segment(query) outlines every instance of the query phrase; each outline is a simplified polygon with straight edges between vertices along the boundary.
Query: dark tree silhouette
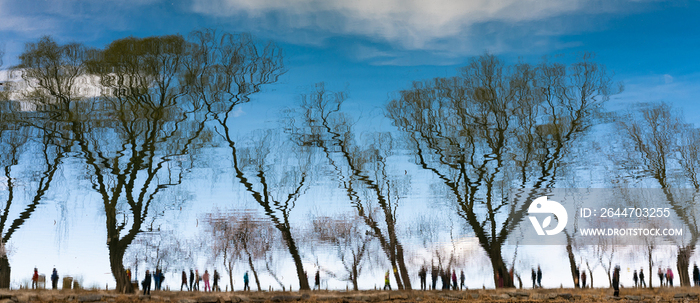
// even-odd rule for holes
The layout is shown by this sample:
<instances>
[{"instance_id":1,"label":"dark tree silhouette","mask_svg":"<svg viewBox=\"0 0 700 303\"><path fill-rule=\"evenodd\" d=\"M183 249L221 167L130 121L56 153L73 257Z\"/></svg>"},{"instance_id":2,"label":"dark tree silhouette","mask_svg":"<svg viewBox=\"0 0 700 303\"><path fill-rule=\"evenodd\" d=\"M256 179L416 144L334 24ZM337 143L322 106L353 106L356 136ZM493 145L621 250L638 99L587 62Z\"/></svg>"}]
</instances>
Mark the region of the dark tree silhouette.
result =
<instances>
[{"instance_id":1,"label":"dark tree silhouette","mask_svg":"<svg viewBox=\"0 0 700 303\"><path fill-rule=\"evenodd\" d=\"M299 162L291 164L296 168L285 171L275 171L270 162L273 157L282 163L293 159L281 159L278 154L271 155L271 139L277 135L270 133L259 133L248 148L240 149L234 137L235 128L233 124L236 106L250 102L250 96L261 91L263 86L275 82L285 72L281 50L272 43L261 45L255 42L250 35L225 33L220 34L213 30L195 31L191 36L197 46L197 50L187 66L186 78L191 85L189 97L203 104L213 118L218 132L231 150L234 174L251 196L264 210L266 214L280 232L294 262L301 290L310 290L303 266L299 250L291 231L289 213L307 184L308 163L301 154L287 153L287 157L300 156ZM287 178L281 178L280 174L288 174Z\"/></svg>"},{"instance_id":2,"label":"dark tree silhouette","mask_svg":"<svg viewBox=\"0 0 700 303\"><path fill-rule=\"evenodd\" d=\"M345 93L326 92L324 83L320 83L312 93L302 96L301 106L303 121L302 126L288 125L287 129L292 133L298 145L320 148L337 175L340 186L346 193L349 200L380 245L391 265L399 289L411 289L410 278L404 258L404 249L397 235L396 218L396 211L404 191L400 189L407 186L406 176L391 175L387 167L387 160L393 153L394 145L392 136L387 133L370 134L365 145L357 144L359 135L354 132L352 119L339 110L346 97ZM369 211L375 207L379 208L379 212Z\"/></svg>"},{"instance_id":3,"label":"dark tree silhouette","mask_svg":"<svg viewBox=\"0 0 700 303\"><path fill-rule=\"evenodd\" d=\"M497 274L504 278L503 284L507 287L514 287L502 254L502 247L509 235L522 219L527 210L527 204L510 205L507 194L508 188L550 188L556 183L560 167L578 140L595 122L596 114L612 92L612 83L604 67L591 61L590 54L569 66L545 61L536 66L520 63L508 66L493 55L486 54L472 59L461 71L461 76L414 82L411 88L399 92L398 97L387 104L386 113L403 134L418 166L437 177L445 187L459 214L472 230L490 259L494 275L494 282L498 285Z\"/></svg>"},{"instance_id":4,"label":"dark tree silhouette","mask_svg":"<svg viewBox=\"0 0 700 303\"><path fill-rule=\"evenodd\" d=\"M625 138L625 151L619 159L618 164L631 180L645 179L652 180L662 189L667 202L686 227L690 233L690 240L686 243L678 243L677 266L678 275L682 286L691 286L689 274L689 259L693 255L700 236L700 228L695 210L697 206L693 195L687 194L687 190L675 190L679 188L691 188L697 192L700 188L700 130L683 121L682 114L673 110L669 104L642 104L639 109L621 120L619 124L621 132Z\"/></svg>"},{"instance_id":5,"label":"dark tree silhouette","mask_svg":"<svg viewBox=\"0 0 700 303\"><path fill-rule=\"evenodd\" d=\"M3 182L0 197L4 203L0 217L0 231L2 235L0 246L0 288L9 288L11 271L5 248L12 236L31 216L54 182L54 177L59 168L66 153L66 149L60 146L48 133L46 129L33 126L40 123L32 113L23 112L20 103L16 101L0 101L0 166ZM12 209L19 207L25 207L16 219L8 221ZM30 197L29 201L24 201L23 197ZM21 157L30 161L21 161Z\"/></svg>"},{"instance_id":6,"label":"dark tree silhouette","mask_svg":"<svg viewBox=\"0 0 700 303\"><path fill-rule=\"evenodd\" d=\"M180 36L142 38L128 38L114 41L104 50L89 50L77 44L59 45L49 38L43 38L37 43L29 43L20 57L20 69L26 82L31 84L40 97L37 103L41 112L46 114L64 132L54 133L65 140L65 147L76 147L87 165L86 173L92 188L101 197L105 213L110 264L119 292L134 292L123 268L124 252L139 233L159 192L182 181L184 156L197 146L197 139L204 131L204 123L196 117L197 108L195 104L185 102L181 63L187 55L188 43ZM85 89L92 89L92 96Z\"/></svg>"},{"instance_id":7,"label":"dark tree silhouette","mask_svg":"<svg viewBox=\"0 0 700 303\"><path fill-rule=\"evenodd\" d=\"M8 162L4 163L4 170L8 188L8 195L1 221L2 230L7 229L3 237L2 247L8 241L16 230L28 219L47 193L59 167L70 148L70 134L56 118L68 109L72 101L78 98L73 84L75 80L84 70L80 62L89 50L80 44L75 43L59 45L49 37L42 37L37 43L26 43L25 50L20 56L20 64L11 68L11 73L19 73L26 81L22 83L15 83L10 87L4 87L0 95L2 104L1 123L3 141L9 149L2 153ZM12 175L12 168L21 163L17 162L19 153L33 153L37 159L42 159L44 167L38 180L26 179L23 183L37 183L32 200L9 227L6 226L8 211L17 198L14 192L18 177ZM9 288L10 270L7 258L3 256L0 260L0 288Z\"/></svg>"}]
</instances>

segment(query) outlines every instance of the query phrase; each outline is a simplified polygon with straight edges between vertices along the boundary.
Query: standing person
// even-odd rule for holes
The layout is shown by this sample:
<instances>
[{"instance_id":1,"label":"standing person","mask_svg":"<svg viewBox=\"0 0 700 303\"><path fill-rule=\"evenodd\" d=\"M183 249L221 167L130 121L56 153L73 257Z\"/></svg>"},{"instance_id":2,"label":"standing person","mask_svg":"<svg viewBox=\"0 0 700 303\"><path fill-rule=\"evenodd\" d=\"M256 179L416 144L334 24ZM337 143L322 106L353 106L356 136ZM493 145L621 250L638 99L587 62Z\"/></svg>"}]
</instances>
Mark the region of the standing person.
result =
<instances>
[{"instance_id":1,"label":"standing person","mask_svg":"<svg viewBox=\"0 0 700 303\"><path fill-rule=\"evenodd\" d=\"M200 289L199 285L201 278L201 276L199 274L198 269L195 269L195 280L194 289L197 291L201 290Z\"/></svg>"},{"instance_id":2,"label":"standing person","mask_svg":"<svg viewBox=\"0 0 700 303\"><path fill-rule=\"evenodd\" d=\"M618 266L616 266L613 273L612 282L614 290L614 295L615 297L619 297L619 289L620 267Z\"/></svg>"},{"instance_id":3,"label":"standing person","mask_svg":"<svg viewBox=\"0 0 700 303\"><path fill-rule=\"evenodd\" d=\"M694 286L700 286L700 270L695 262L693 270L693 276Z\"/></svg>"},{"instance_id":4,"label":"standing person","mask_svg":"<svg viewBox=\"0 0 700 303\"><path fill-rule=\"evenodd\" d=\"M669 286L669 287L673 287L673 272L669 266L667 269L667 278Z\"/></svg>"},{"instance_id":5,"label":"standing person","mask_svg":"<svg viewBox=\"0 0 700 303\"><path fill-rule=\"evenodd\" d=\"M633 277L634 287L637 288L638 286L638 275L636 270L634 270Z\"/></svg>"},{"instance_id":6,"label":"standing person","mask_svg":"<svg viewBox=\"0 0 700 303\"><path fill-rule=\"evenodd\" d=\"M320 290L320 270L317 270L316 275L315 273L314 284L314 289L316 289Z\"/></svg>"},{"instance_id":7,"label":"standing person","mask_svg":"<svg viewBox=\"0 0 700 303\"><path fill-rule=\"evenodd\" d=\"M465 284L465 275L463 270L461 270L460 277L461 282L460 287L460 289L461 291L463 286L465 290L466 288L467 290L467 288Z\"/></svg>"},{"instance_id":8,"label":"standing person","mask_svg":"<svg viewBox=\"0 0 700 303\"><path fill-rule=\"evenodd\" d=\"M214 268L213 281L212 290L220 292L220 289L218 285L218 281L220 278L218 271L215 269Z\"/></svg>"},{"instance_id":9,"label":"standing person","mask_svg":"<svg viewBox=\"0 0 700 303\"><path fill-rule=\"evenodd\" d=\"M580 272L578 267L576 267L574 271L575 276L574 277L575 286L576 288L580 288ZM511 274L511 278L512 280L512 276Z\"/></svg>"},{"instance_id":10,"label":"standing person","mask_svg":"<svg viewBox=\"0 0 700 303\"><path fill-rule=\"evenodd\" d=\"M537 274L534 268L534 266L531 270L532 287L533 289L537 287L536 283L537 279Z\"/></svg>"},{"instance_id":11,"label":"standing person","mask_svg":"<svg viewBox=\"0 0 700 303\"><path fill-rule=\"evenodd\" d=\"M186 290L190 291L189 290L189 288L187 284L188 278L187 280L187 275L185 271L184 269L182 272L181 280L182 278L181 289L182 292L183 286L184 286Z\"/></svg>"},{"instance_id":12,"label":"standing person","mask_svg":"<svg viewBox=\"0 0 700 303\"><path fill-rule=\"evenodd\" d=\"M660 266L658 269L658 275L660 282L660 287L663 287L664 285L664 274Z\"/></svg>"},{"instance_id":13,"label":"standing person","mask_svg":"<svg viewBox=\"0 0 700 303\"><path fill-rule=\"evenodd\" d=\"M457 290L457 277L456 272L453 268L452 275L452 288L453 290Z\"/></svg>"},{"instance_id":14,"label":"standing person","mask_svg":"<svg viewBox=\"0 0 700 303\"><path fill-rule=\"evenodd\" d=\"M582 288L586 288L586 283L587 277L586 272L584 269L581 274L581 278Z\"/></svg>"},{"instance_id":15,"label":"standing person","mask_svg":"<svg viewBox=\"0 0 700 303\"><path fill-rule=\"evenodd\" d=\"M640 282L640 287L642 287L646 288L646 283L644 279L645 277L643 272L643 268L640 268L639 276Z\"/></svg>"},{"instance_id":16,"label":"standing person","mask_svg":"<svg viewBox=\"0 0 700 303\"><path fill-rule=\"evenodd\" d=\"M194 282L195 276L194 272L191 268L190 270L189 283L189 291L193 291Z\"/></svg>"},{"instance_id":17,"label":"standing person","mask_svg":"<svg viewBox=\"0 0 700 303\"><path fill-rule=\"evenodd\" d=\"M542 288L541 282L542 280L542 272L540 267L538 264L537 275L537 280L539 288Z\"/></svg>"},{"instance_id":18,"label":"standing person","mask_svg":"<svg viewBox=\"0 0 700 303\"><path fill-rule=\"evenodd\" d=\"M205 271L203 275L204 287L205 287L204 291L207 292L207 291L211 292L210 281L209 283L210 273L209 275L208 270L205 269Z\"/></svg>"},{"instance_id":19,"label":"standing person","mask_svg":"<svg viewBox=\"0 0 700 303\"><path fill-rule=\"evenodd\" d=\"M155 272L153 273L154 289L155 290L159 290L160 284L160 274L159 276L160 270L157 268Z\"/></svg>"},{"instance_id":20,"label":"standing person","mask_svg":"<svg viewBox=\"0 0 700 303\"><path fill-rule=\"evenodd\" d=\"M53 271L51 277L52 285L52 289L57 289L57 285L59 277L57 272L56 268L53 268Z\"/></svg>"},{"instance_id":21,"label":"standing person","mask_svg":"<svg viewBox=\"0 0 700 303\"><path fill-rule=\"evenodd\" d=\"M432 283L432 290L435 290L436 288L437 283L438 271L437 267L433 266L432 267L431 273Z\"/></svg>"},{"instance_id":22,"label":"standing person","mask_svg":"<svg viewBox=\"0 0 700 303\"><path fill-rule=\"evenodd\" d=\"M146 270L145 277L143 281L142 282L143 291L143 295L150 295L151 281L151 275L149 271L150 270Z\"/></svg>"},{"instance_id":23,"label":"standing person","mask_svg":"<svg viewBox=\"0 0 700 303\"><path fill-rule=\"evenodd\" d=\"M421 290L425 290L427 285L427 270L424 264L420 269L418 274L420 278L421 288Z\"/></svg>"},{"instance_id":24,"label":"standing person","mask_svg":"<svg viewBox=\"0 0 700 303\"><path fill-rule=\"evenodd\" d=\"M38 270L37 268L34 268L34 272L32 276L32 289L36 289L39 277Z\"/></svg>"},{"instance_id":25,"label":"standing person","mask_svg":"<svg viewBox=\"0 0 700 303\"><path fill-rule=\"evenodd\" d=\"M126 271L127 278L130 284L132 282L131 277L132 276L130 268L127 268Z\"/></svg>"},{"instance_id":26,"label":"standing person","mask_svg":"<svg viewBox=\"0 0 700 303\"><path fill-rule=\"evenodd\" d=\"M250 291L249 282L249 280L248 271L246 271L243 278L244 280L244 291Z\"/></svg>"},{"instance_id":27,"label":"standing person","mask_svg":"<svg viewBox=\"0 0 700 303\"><path fill-rule=\"evenodd\" d=\"M386 290L388 287L390 291L391 290L390 279L390 272L388 269L385 274L384 281L385 279L385 284L383 290Z\"/></svg>"},{"instance_id":28,"label":"standing person","mask_svg":"<svg viewBox=\"0 0 700 303\"><path fill-rule=\"evenodd\" d=\"M165 279L164 273L163 273L162 269L159 269L158 272L159 277L159 281L158 290L162 290L162 285Z\"/></svg>"}]
</instances>

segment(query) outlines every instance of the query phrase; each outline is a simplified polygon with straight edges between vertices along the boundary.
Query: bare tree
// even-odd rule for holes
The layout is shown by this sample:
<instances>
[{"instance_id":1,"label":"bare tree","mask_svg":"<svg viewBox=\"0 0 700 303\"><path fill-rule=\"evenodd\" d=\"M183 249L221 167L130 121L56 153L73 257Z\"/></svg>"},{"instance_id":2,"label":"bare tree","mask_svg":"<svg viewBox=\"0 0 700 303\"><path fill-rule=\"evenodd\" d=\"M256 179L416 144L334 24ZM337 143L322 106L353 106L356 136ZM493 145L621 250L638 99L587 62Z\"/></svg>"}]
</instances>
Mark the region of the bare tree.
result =
<instances>
[{"instance_id":1,"label":"bare tree","mask_svg":"<svg viewBox=\"0 0 700 303\"><path fill-rule=\"evenodd\" d=\"M700 228L695 210L697 206L694 197L674 188L690 187L696 191L700 190L700 148L700 130L683 121L681 114L673 110L669 104L642 104L638 111L631 113L625 118L620 121L619 125L625 138L625 146L630 146L619 159L618 165L626 172L628 177L633 180L644 179L652 181L662 189L667 203L690 232L690 240L686 243L678 243L677 266L678 275L682 286L691 286L688 271L690 266L689 261L694 252L700 236Z\"/></svg>"},{"instance_id":2,"label":"bare tree","mask_svg":"<svg viewBox=\"0 0 700 303\"><path fill-rule=\"evenodd\" d=\"M364 225L362 218L354 214L342 215L332 216L318 216L312 219L312 239L317 240L313 243L323 243L332 245L344 268L341 280L350 281L354 290L359 290L358 283L359 275L361 274L365 264L368 260L371 242L373 238L369 235L369 231ZM340 276L342 275L331 272L335 276Z\"/></svg>"},{"instance_id":3,"label":"bare tree","mask_svg":"<svg viewBox=\"0 0 700 303\"><path fill-rule=\"evenodd\" d=\"M231 291L233 291L233 270L235 263L240 257L241 252L236 242L236 234L232 231L236 228L230 225L230 223L227 218L224 218L217 213L207 214L204 221L207 226L207 235L204 241L211 250L214 259L221 258L224 266L229 274L229 282L231 286Z\"/></svg>"},{"instance_id":4,"label":"bare tree","mask_svg":"<svg viewBox=\"0 0 700 303\"><path fill-rule=\"evenodd\" d=\"M613 243L611 239L604 237L599 237L598 240L599 244L595 246L595 255L597 256L599 264L602 266L608 278L609 283L609 287L612 287L612 269L613 262L615 255L618 250L616 243Z\"/></svg>"},{"instance_id":5,"label":"bare tree","mask_svg":"<svg viewBox=\"0 0 700 303\"><path fill-rule=\"evenodd\" d=\"M514 185L524 188L548 188L554 186L565 159L581 136L595 124L600 107L612 92L612 82L604 67L591 61L591 55L584 56L581 61L568 66L544 61L537 66L521 63L508 66L493 55L486 54L469 61L459 77L434 79L416 82L386 106L387 115L404 135L418 166L436 176L447 189L459 215L465 220L477 237L481 246L490 258L496 284L496 276L504 277L504 286L514 287L502 255L502 247L512 230L519 224L527 210L527 204L510 205L506 190Z\"/></svg>"},{"instance_id":6,"label":"bare tree","mask_svg":"<svg viewBox=\"0 0 700 303\"><path fill-rule=\"evenodd\" d=\"M20 57L21 64L17 67L22 73L24 78L42 98L36 98L39 111L50 116L50 121L61 126L54 135L65 140L66 147L77 147L88 168L87 172L92 188L101 197L106 217L107 243L110 254L110 264L119 292L134 292L123 267L124 252L140 232L148 216L151 204L157 201L158 193L169 187L181 183L184 171L181 167L183 156L188 154L204 128L203 122L196 119L197 105L183 102L183 89L181 78L182 58L187 55L187 43L179 36L140 38L128 38L114 41L102 51L87 49L77 44L59 45L49 38L43 38L37 43L29 43ZM89 75L97 78L97 83L89 84L100 88L99 95L89 98L81 97L78 79Z\"/></svg>"},{"instance_id":7,"label":"bare tree","mask_svg":"<svg viewBox=\"0 0 700 303\"><path fill-rule=\"evenodd\" d=\"M30 126L36 120L21 111L18 102L12 101L0 101L0 167L2 174L0 178L3 182L0 197L4 203L0 217L0 232L3 232L0 244L3 248L12 236L31 216L37 207L43 200L50 188L66 154L67 150L56 143L47 132L42 129ZM7 256L4 252L0 256L0 288L9 288L10 280L10 265ZM15 219L8 222L10 215L18 206L24 208ZM21 158L30 159L30 162L21 161ZM26 202L23 197L30 197Z\"/></svg>"},{"instance_id":8,"label":"bare tree","mask_svg":"<svg viewBox=\"0 0 700 303\"><path fill-rule=\"evenodd\" d=\"M178 237L173 231L158 230L156 231L143 233L139 234L129 247L125 253L124 260L133 260L132 266L136 267L140 264L145 264L147 268L156 269L160 269L165 272L172 270L181 264L182 260L192 259L191 249L189 250L185 240Z\"/></svg>"},{"instance_id":9,"label":"bare tree","mask_svg":"<svg viewBox=\"0 0 700 303\"><path fill-rule=\"evenodd\" d=\"M250 145L239 152L235 148L233 153L234 167L238 179L261 207L275 228L281 232L282 239L295 265L301 289L308 289L308 281L303 266L300 250L294 235L290 219L290 215L295 207L298 200L305 192L312 180L311 169L314 162L312 155L297 145L292 144L289 140L281 139L281 134L275 131L270 130L259 132L251 138Z\"/></svg>"},{"instance_id":10,"label":"bare tree","mask_svg":"<svg viewBox=\"0 0 700 303\"><path fill-rule=\"evenodd\" d=\"M233 291L233 266L236 260L243 260L248 263L249 267L253 273L258 291L262 291L259 279L259 275L255 265L256 261L266 260L269 254L271 254L278 240L278 231L263 217L253 210L243 210L224 213L218 212L207 214L204 221L207 225L209 235L206 239L215 255L222 258L229 275L231 288Z\"/></svg>"},{"instance_id":11,"label":"bare tree","mask_svg":"<svg viewBox=\"0 0 700 303\"><path fill-rule=\"evenodd\" d=\"M263 209L276 228L282 233L282 237L294 261L301 290L310 289L304 272L300 254L289 223L289 214L302 191L307 184L307 167L303 158L295 164L299 168L281 172L272 170L270 153L273 137L268 134L261 134L249 148L241 151L235 139L233 122L236 106L249 102L252 94L260 92L263 86L277 81L278 77L285 72L281 50L273 43L262 44L256 43L250 35L243 34L218 33L213 30L195 31L191 36L196 47L191 60L186 65L186 78L191 85L188 97L202 103L213 118L218 132L231 149L234 175L250 195ZM294 159L279 159L283 161L297 161ZM277 178L271 175L279 172ZM284 189L289 192L279 192Z\"/></svg>"},{"instance_id":12,"label":"bare tree","mask_svg":"<svg viewBox=\"0 0 700 303\"><path fill-rule=\"evenodd\" d=\"M296 143L311 148L320 149L337 175L340 188L345 191L347 198L370 230L370 234L376 238L390 263L399 289L411 289L410 278L406 265L403 246L399 240L397 229L397 208L408 187L409 180L404 170L400 173L390 172L388 161L394 151L394 141L390 133L369 133L362 144L357 144L364 139L353 131L353 121L339 110L346 97L346 93L326 91L324 83L318 83L314 91L302 96L301 109L302 125L295 125L295 117L291 117L286 128L293 136ZM379 212L372 212L375 207Z\"/></svg>"},{"instance_id":13,"label":"bare tree","mask_svg":"<svg viewBox=\"0 0 700 303\"><path fill-rule=\"evenodd\" d=\"M69 149L65 145L66 141L60 136L55 136L59 131L56 124L47 120L48 116L31 111L24 107L28 103L46 99L41 97L37 94L29 95L30 100L9 100L10 93L14 96L23 96L27 92L20 92L17 85L4 85L0 89L0 147L2 154L0 162L3 172L4 185L6 189L4 197L4 210L0 218L0 230L4 232L0 246L5 246L12 236L31 216L36 208L43 200L51 185L54 181L54 177ZM8 288L10 281L10 269L8 257L3 254L0 258L0 288ZM23 196L31 196L24 209L11 224L7 226L11 208L26 203L21 200ZM58 52L62 55L48 53L56 61L63 63L70 60L61 61L70 50L78 50L82 47L75 45L68 45ZM27 49L36 51L47 45L52 45L52 39L44 37L38 44L28 44ZM53 79L58 82L70 76L71 72L63 73L64 69L58 69L62 72L56 72ZM34 160L30 163L20 163L20 155L28 156ZM21 166L20 171L31 172L22 175L16 174L14 169ZM32 56L25 53L20 59L24 60L31 60ZM2 64L2 56L5 52L0 50L0 67ZM18 67L13 67L10 72L17 71ZM23 74L33 72L22 70ZM44 65L44 70L51 70Z\"/></svg>"}]
</instances>

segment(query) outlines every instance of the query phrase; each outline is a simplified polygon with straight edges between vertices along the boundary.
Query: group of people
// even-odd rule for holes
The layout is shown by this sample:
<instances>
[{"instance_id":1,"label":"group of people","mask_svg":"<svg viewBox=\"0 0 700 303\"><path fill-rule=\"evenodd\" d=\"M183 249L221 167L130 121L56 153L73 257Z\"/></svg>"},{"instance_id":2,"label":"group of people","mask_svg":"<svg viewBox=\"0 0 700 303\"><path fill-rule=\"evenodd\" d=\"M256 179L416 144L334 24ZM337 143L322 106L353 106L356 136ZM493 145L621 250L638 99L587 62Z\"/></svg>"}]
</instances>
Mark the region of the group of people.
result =
<instances>
[{"instance_id":1,"label":"group of people","mask_svg":"<svg viewBox=\"0 0 700 303\"><path fill-rule=\"evenodd\" d=\"M637 270L634 270L633 277L634 286L635 288L638 287L646 288L645 276L642 268L641 267L638 275Z\"/></svg>"},{"instance_id":2,"label":"group of people","mask_svg":"<svg viewBox=\"0 0 700 303\"><path fill-rule=\"evenodd\" d=\"M186 272L182 270L182 279L181 290L200 291L199 282L204 281L204 292L221 291L218 283L220 276L216 268L211 278L207 269L201 277L199 271L190 269L189 280ZM466 289L464 270L461 271L459 277L460 283L458 288L458 277L455 270L445 269L433 266L431 272L432 284L430 289L436 290L439 276L443 290L459 290ZM142 285L144 295L150 294L151 282L155 282L155 290L161 290L165 277L161 269L157 269L152 275L147 269ZM669 266L665 271L659 266L658 273L661 286L673 287L674 274ZM634 287L646 287L644 271L641 267L639 271L634 270L633 277ZM542 271L539 265L536 270L532 268L531 277L534 288L542 288ZM585 270L579 274L578 267L575 273L574 282L577 287L585 288L587 278ZM428 270L426 266L422 266L418 273L422 290L428 290L427 280ZM612 281L616 296L619 295L620 275L620 267L616 266L613 271ZM693 282L695 286L700 286L700 269L694 263L693 274ZM59 276L55 267L51 275L52 289L57 289ZM32 288L36 289L40 276L36 267L32 276ZM386 270L384 279L385 283L384 288L391 290L390 277L390 270ZM244 289L250 292L248 271L243 275ZM314 289L320 289L320 271L315 274ZM131 272L129 268L125 272L131 282ZM210 279L213 282L210 287Z\"/></svg>"},{"instance_id":3,"label":"group of people","mask_svg":"<svg viewBox=\"0 0 700 303\"><path fill-rule=\"evenodd\" d=\"M537 270L536 272L534 268L533 267L531 273L531 277L533 285L532 288L542 288L541 282L542 280L542 271L539 265L538 264ZM585 281L586 277L585 276L585 271L584 273L583 280L585 286Z\"/></svg>"},{"instance_id":4,"label":"group of people","mask_svg":"<svg viewBox=\"0 0 700 303\"><path fill-rule=\"evenodd\" d=\"M669 266L666 271L662 270L660 266L657 272L660 281L660 285L662 286L673 287L673 282L674 276L673 272Z\"/></svg>"},{"instance_id":5,"label":"group of people","mask_svg":"<svg viewBox=\"0 0 700 303\"><path fill-rule=\"evenodd\" d=\"M458 290L467 289L465 282L466 277L462 269L459 276L460 284L458 284L458 277L455 269L449 269L451 268L444 269L436 266L432 266L431 271L431 289L433 290L437 289L438 276L441 281L441 289L446 290ZM427 266L423 265L420 269L418 274L421 282L421 290L428 290L427 279L428 271ZM385 277L385 288L389 281L389 271L387 271Z\"/></svg>"},{"instance_id":6,"label":"group of people","mask_svg":"<svg viewBox=\"0 0 700 303\"><path fill-rule=\"evenodd\" d=\"M34 272L32 276L32 286L31 284L32 289L37 289L38 285L39 278L40 276L37 268L34 268ZM56 268L53 268L53 271L51 277L52 285L52 289L57 289L58 280L59 278L58 273Z\"/></svg>"},{"instance_id":7,"label":"group of people","mask_svg":"<svg viewBox=\"0 0 700 303\"><path fill-rule=\"evenodd\" d=\"M198 269L194 270L190 269L189 280L189 285L188 282L188 276L185 270L182 271L182 275L181 292L184 287L187 291L199 291L200 289L199 285L200 281L204 281L204 291L207 292L216 291L220 291L220 288L218 282L220 280L220 276L217 270L215 269L212 277L208 271L209 270L205 270L204 274L200 276ZM210 286L210 279L213 282Z\"/></svg>"},{"instance_id":8,"label":"group of people","mask_svg":"<svg viewBox=\"0 0 700 303\"><path fill-rule=\"evenodd\" d=\"M154 290L162 290L162 284L165 279L165 277L161 269L156 269L155 273L151 274L149 270L146 270L145 276L142 282L143 293L144 295L148 294L150 295L151 284L152 280L155 282L155 286ZM131 281L131 273L130 269L127 269L127 276Z\"/></svg>"}]
</instances>

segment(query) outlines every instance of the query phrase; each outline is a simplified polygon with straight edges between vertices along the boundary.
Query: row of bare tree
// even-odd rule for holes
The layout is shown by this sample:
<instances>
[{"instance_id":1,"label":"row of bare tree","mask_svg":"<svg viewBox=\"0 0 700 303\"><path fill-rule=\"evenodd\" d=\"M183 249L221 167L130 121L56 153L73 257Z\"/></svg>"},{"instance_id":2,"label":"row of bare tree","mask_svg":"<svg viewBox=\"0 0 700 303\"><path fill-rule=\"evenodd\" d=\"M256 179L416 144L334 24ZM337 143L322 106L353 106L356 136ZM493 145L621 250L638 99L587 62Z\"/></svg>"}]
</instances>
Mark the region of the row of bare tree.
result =
<instances>
[{"instance_id":1,"label":"row of bare tree","mask_svg":"<svg viewBox=\"0 0 700 303\"><path fill-rule=\"evenodd\" d=\"M132 292L124 267L125 252L141 232L159 232L157 221L169 211L193 202L183 198L167 199L163 192L174 192L192 169L204 164L195 160L209 146L225 148L230 155L232 176L263 212L265 220L245 211L232 216L210 215L206 219L212 238L212 249L232 275L233 262L242 258L248 263L260 288L255 260L265 259L277 235L295 265L300 289L310 289L291 213L300 199L329 174L334 188L353 209L355 220L345 222L329 218L313 221L318 240L333 244L355 288L368 247L374 240L392 269L399 289L412 289L405 243L401 236L398 211L411 186L409 169L396 169L395 158L408 154L413 162L401 164L432 178L436 203L447 203L475 238L490 260L494 278L503 276L506 288L514 286L502 248L527 213L528 203L512 204L507 195L509 189L550 189L593 167L590 159L600 159L601 149L590 149L597 125L613 125L620 144L612 146L598 166L615 166L615 173L633 185L653 183L666 191L666 202L692 233L691 241L678 244L678 269L682 285L689 285L688 264L699 238L692 200L673 194L672 187L698 187L700 131L667 105L644 105L629 114L605 112L604 103L623 86L614 84L610 73L587 54L571 65L553 62L507 64L490 53L470 59L458 76L417 81L386 104L384 114L398 130L389 133L358 131L358 119L343 109L348 93L328 91L322 83L300 98L300 103L285 111L281 127L255 132L250 139L237 139L236 110L264 87L275 83L285 71L281 50L273 43L259 43L248 35L199 30L185 38L180 35L117 39L102 49L93 49L78 43L60 44L48 37L27 44L12 72L22 77L1 92L0 123L5 209L0 220L3 246L45 197L59 168L79 170L86 177L79 182L99 197L105 214L110 264L119 291ZM566 229L572 277L577 270L575 229ZM11 206L20 202L26 208L10 227L4 227ZM9 287L9 260L0 257L0 287ZM21 202L15 192L19 183L30 184L21 188L31 199Z\"/></svg>"}]
</instances>

